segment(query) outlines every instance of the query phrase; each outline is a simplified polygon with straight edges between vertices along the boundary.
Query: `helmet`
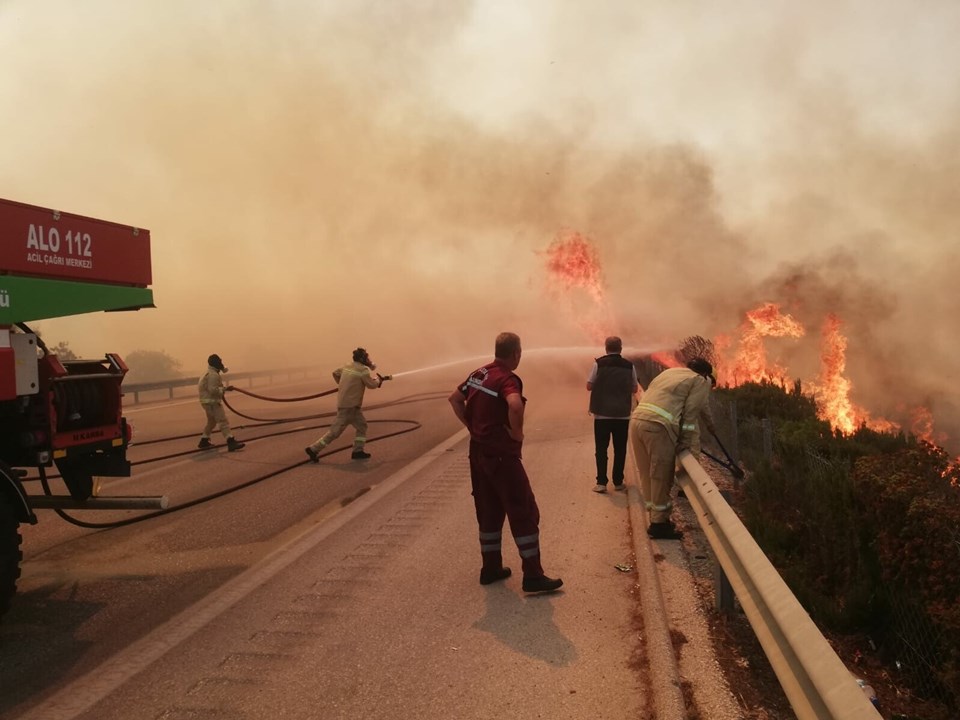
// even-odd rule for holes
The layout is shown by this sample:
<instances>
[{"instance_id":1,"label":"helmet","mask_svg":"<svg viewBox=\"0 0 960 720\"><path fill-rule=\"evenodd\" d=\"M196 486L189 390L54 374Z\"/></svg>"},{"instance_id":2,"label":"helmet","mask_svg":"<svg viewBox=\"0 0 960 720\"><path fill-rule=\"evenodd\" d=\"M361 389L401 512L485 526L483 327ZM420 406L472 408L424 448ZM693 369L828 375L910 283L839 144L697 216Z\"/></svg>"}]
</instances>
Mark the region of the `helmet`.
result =
<instances>
[{"instance_id":1,"label":"helmet","mask_svg":"<svg viewBox=\"0 0 960 720\"><path fill-rule=\"evenodd\" d=\"M359 362L373 369L376 367L371 360L367 351L363 347L358 347L353 352L352 357L354 361Z\"/></svg>"},{"instance_id":2,"label":"helmet","mask_svg":"<svg viewBox=\"0 0 960 720\"><path fill-rule=\"evenodd\" d=\"M224 372L226 369L220 356L216 354L213 354L208 357L208 365L222 372Z\"/></svg>"},{"instance_id":3,"label":"helmet","mask_svg":"<svg viewBox=\"0 0 960 720\"><path fill-rule=\"evenodd\" d=\"M698 374L708 378L713 375L713 368L710 362L702 358L698 357L692 359L687 363L687 367Z\"/></svg>"}]
</instances>

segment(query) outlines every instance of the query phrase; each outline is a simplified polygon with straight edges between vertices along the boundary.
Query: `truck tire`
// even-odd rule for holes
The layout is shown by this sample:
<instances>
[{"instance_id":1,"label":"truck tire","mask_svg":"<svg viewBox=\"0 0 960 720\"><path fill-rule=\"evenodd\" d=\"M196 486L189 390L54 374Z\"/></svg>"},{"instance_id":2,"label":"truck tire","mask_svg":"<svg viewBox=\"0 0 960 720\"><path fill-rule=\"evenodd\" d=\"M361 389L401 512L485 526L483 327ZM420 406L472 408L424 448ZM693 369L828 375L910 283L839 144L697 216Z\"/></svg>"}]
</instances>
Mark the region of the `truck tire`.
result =
<instances>
[{"instance_id":1,"label":"truck tire","mask_svg":"<svg viewBox=\"0 0 960 720\"><path fill-rule=\"evenodd\" d=\"M19 523L14 507L4 494L0 492L0 617L8 610L16 589L16 584L21 572L20 563L22 559L22 552L20 547L22 540L19 530Z\"/></svg>"}]
</instances>

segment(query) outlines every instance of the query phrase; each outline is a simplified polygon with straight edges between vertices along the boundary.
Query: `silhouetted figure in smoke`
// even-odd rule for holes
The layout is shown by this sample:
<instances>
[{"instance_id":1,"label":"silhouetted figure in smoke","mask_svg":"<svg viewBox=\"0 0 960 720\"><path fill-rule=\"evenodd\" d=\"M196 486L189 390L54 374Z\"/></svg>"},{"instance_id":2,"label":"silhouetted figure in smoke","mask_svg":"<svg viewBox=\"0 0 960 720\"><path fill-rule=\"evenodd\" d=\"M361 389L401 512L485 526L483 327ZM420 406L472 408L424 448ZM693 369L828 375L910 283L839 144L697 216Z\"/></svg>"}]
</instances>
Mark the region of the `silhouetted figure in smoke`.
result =
<instances>
[{"instance_id":1,"label":"silhouetted figure in smoke","mask_svg":"<svg viewBox=\"0 0 960 720\"><path fill-rule=\"evenodd\" d=\"M385 376L373 372L376 368L365 349L361 347L353 351L353 362L332 372L332 376L338 385L337 416L328 431L313 444L305 448L306 453L314 463L319 462L319 452L333 440L339 437L348 425L352 425L356 432L351 459L367 459L372 456L364 450L368 425L361 409L366 388L380 388L385 381L392 379L390 375Z\"/></svg>"},{"instance_id":2,"label":"silhouetted figure in smoke","mask_svg":"<svg viewBox=\"0 0 960 720\"><path fill-rule=\"evenodd\" d=\"M592 490L605 494L608 482L607 471L608 459L607 450L612 438L614 454L612 476L614 489L624 490L624 477L629 421L634 402L639 386L636 370L633 364L622 357L622 340L612 335L605 340L605 355L596 359L586 384L586 389L591 393L589 409L594 418L595 455L596 463L596 484Z\"/></svg>"}]
</instances>

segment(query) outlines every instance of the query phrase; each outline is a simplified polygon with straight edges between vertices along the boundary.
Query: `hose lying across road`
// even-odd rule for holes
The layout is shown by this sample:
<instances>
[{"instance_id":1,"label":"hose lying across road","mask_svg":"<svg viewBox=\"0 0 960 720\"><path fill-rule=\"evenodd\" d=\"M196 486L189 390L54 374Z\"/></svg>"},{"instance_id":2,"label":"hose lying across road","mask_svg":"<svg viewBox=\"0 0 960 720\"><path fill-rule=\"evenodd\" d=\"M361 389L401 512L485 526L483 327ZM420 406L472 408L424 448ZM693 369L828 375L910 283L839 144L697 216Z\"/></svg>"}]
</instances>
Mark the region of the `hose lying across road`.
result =
<instances>
[{"instance_id":1,"label":"hose lying across road","mask_svg":"<svg viewBox=\"0 0 960 720\"><path fill-rule=\"evenodd\" d=\"M141 515L112 522L93 523L75 518L60 508L53 509L61 518L74 525L90 529L106 529L129 525L196 506L233 493L282 474L311 462L308 458L248 480L238 485L177 505ZM235 414L257 424L235 426L237 430L261 428L334 416L336 412L327 412L298 417L274 419L257 418L240 412L224 398L224 404ZM407 396L397 400L367 406L366 410L375 410L399 405L440 399L447 396L446 392L435 391ZM370 419L369 424L391 423L409 425L405 428L366 439L368 443L408 433L418 429L422 426L418 421L407 419ZM275 398L261 395L237 388L232 390L262 400L273 402L296 402L314 399L335 393L337 389L306 396L291 398ZM257 440L329 427L331 423L321 423L315 425L264 433L247 439ZM141 465L207 451L208 449L192 449L145 459L131 465ZM135 444L139 446L150 445L195 437L196 433L157 439ZM48 477L41 466L39 476L45 495L52 496L48 481ZM317 454L322 458L348 450L348 446Z\"/></svg>"}]
</instances>

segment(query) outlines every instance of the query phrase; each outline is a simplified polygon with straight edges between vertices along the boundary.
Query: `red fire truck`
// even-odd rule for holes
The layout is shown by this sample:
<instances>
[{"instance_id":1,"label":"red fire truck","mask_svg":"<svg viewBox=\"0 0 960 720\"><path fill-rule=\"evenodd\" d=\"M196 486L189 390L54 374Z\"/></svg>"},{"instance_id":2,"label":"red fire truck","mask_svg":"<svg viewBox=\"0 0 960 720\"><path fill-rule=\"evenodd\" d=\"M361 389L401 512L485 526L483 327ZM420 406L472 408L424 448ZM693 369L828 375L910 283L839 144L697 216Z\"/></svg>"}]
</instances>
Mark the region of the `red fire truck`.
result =
<instances>
[{"instance_id":1,"label":"red fire truck","mask_svg":"<svg viewBox=\"0 0 960 720\"><path fill-rule=\"evenodd\" d=\"M108 353L100 360L62 360L46 348L41 338L26 324L33 321L99 311L122 311L153 307L149 232L143 229L0 199L0 616L8 609L20 572L21 555L20 523L37 523L37 508L124 507L123 501L105 504L93 495L94 477L131 475L126 454L131 432L121 412L122 382L128 368L117 354ZM38 478L48 479L47 469L59 475L68 494L57 496L52 492L28 491ZM44 482L44 489L57 486Z\"/></svg>"}]
</instances>

